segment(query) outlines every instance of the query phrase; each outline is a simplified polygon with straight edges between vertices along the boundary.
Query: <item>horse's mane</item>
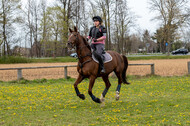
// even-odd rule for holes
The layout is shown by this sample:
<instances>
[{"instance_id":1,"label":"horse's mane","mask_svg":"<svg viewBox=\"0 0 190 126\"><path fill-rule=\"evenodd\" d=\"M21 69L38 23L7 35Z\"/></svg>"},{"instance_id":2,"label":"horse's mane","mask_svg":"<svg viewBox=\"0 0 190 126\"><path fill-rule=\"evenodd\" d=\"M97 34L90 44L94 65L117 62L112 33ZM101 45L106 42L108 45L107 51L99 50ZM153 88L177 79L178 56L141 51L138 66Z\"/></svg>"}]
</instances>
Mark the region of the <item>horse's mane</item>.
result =
<instances>
[{"instance_id":1,"label":"horse's mane","mask_svg":"<svg viewBox=\"0 0 190 126\"><path fill-rule=\"evenodd\" d=\"M84 36L80 36L83 38L84 43L88 48L91 52L91 48L86 39Z\"/></svg>"}]
</instances>

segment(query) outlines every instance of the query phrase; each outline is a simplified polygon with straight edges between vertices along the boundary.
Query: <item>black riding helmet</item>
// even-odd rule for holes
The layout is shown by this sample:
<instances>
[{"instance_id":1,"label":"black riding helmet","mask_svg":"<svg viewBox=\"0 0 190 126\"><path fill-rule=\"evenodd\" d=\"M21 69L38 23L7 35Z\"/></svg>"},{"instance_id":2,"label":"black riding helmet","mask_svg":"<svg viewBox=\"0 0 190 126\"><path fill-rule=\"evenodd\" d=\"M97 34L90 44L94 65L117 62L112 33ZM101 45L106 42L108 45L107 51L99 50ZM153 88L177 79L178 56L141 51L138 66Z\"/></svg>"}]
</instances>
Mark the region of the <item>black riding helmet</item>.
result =
<instances>
[{"instance_id":1,"label":"black riding helmet","mask_svg":"<svg viewBox=\"0 0 190 126\"><path fill-rule=\"evenodd\" d=\"M101 24L102 22L102 18L99 16L95 16L92 18L94 22L95 21L98 20Z\"/></svg>"}]
</instances>

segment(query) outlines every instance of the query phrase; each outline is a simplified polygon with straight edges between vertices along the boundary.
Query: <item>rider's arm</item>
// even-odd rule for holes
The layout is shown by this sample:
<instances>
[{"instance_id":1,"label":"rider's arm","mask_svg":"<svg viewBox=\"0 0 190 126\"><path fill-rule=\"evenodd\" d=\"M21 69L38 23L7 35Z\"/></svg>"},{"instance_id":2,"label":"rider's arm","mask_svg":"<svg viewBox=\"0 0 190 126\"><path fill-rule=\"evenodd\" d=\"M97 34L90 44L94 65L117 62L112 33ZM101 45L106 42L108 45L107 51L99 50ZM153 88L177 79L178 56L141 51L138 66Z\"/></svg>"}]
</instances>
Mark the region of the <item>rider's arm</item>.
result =
<instances>
[{"instance_id":1,"label":"rider's arm","mask_svg":"<svg viewBox=\"0 0 190 126\"><path fill-rule=\"evenodd\" d=\"M93 27L90 28L89 36L86 38L91 39L92 35L92 32L91 34Z\"/></svg>"},{"instance_id":2,"label":"rider's arm","mask_svg":"<svg viewBox=\"0 0 190 126\"><path fill-rule=\"evenodd\" d=\"M102 34L103 36L97 39L97 41L101 41L106 40L106 32L107 34L106 29L104 26L101 30L102 30Z\"/></svg>"},{"instance_id":3,"label":"rider's arm","mask_svg":"<svg viewBox=\"0 0 190 126\"><path fill-rule=\"evenodd\" d=\"M103 36L99 38L96 40L99 41L106 40L106 36Z\"/></svg>"}]
</instances>

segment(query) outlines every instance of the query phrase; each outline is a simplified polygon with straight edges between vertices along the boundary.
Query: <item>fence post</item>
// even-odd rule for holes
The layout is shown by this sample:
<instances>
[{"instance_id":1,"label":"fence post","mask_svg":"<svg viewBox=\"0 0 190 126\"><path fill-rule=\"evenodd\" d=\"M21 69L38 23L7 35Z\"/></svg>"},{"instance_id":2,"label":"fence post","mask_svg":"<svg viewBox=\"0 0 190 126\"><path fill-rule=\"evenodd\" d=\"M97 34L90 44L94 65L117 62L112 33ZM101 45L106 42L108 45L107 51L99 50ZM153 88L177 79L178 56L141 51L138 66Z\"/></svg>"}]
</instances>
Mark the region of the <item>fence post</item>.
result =
<instances>
[{"instance_id":1,"label":"fence post","mask_svg":"<svg viewBox=\"0 0 190 126\"><path fill-rule=\"evenodd\" d=\"M188 62L188 73L190 76L190 62Z\"/></svg>"},{"instance_id":2,"label":"fence post","mask_svg":"<svg viewBox=\"0 0 190 126\"><path fill-rule=\"evenodd\" d=\"M17 79L18 81L22 79L23 78L22 75L22 69L17 69Z\"/></svg>"},{"instance_id":3,"label":"fence post","mask_svg":"<svg viewBox=\"0 0 190 126\"><path fill-rule=\"evenodd\" d=\"M151 64L151 74L154 75L155 73L155 71L154 64Z\"/></svg>"},{"instance_id":4,"label":"fence post","mask_svg":"<svg viewBox=\"0 0 190 126\"><path fill-rule=\"evenodd\" d=\"M67 79L67 66L65 66L64 69L64 78Z\"/></svg>"}]
</instances>

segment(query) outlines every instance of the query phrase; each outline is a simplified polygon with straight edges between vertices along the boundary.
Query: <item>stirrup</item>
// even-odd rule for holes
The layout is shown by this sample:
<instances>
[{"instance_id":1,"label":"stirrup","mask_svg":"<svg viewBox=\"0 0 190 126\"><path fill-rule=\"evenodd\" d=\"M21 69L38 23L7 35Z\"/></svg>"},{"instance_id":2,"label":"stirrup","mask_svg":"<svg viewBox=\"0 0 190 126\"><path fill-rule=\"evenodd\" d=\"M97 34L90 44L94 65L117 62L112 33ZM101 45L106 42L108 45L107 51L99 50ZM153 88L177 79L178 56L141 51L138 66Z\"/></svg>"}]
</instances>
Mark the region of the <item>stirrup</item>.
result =
<instances>
[{"instance_id":1,"label":"stirrup","mask_svg":"<svg viewBox=\"0 0 190 126\"><path fill-rule=\"evenodd\" d=\"M105 70L104 67L101 71L101 73L105 73Z\"/></svg>"}]
</instances>

